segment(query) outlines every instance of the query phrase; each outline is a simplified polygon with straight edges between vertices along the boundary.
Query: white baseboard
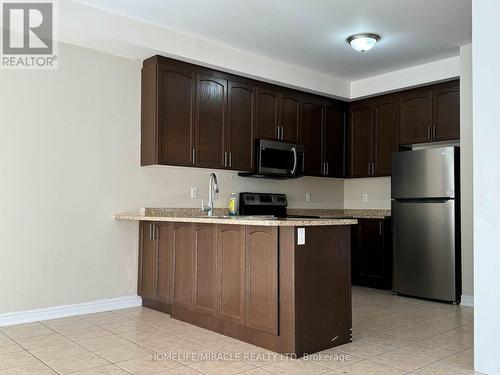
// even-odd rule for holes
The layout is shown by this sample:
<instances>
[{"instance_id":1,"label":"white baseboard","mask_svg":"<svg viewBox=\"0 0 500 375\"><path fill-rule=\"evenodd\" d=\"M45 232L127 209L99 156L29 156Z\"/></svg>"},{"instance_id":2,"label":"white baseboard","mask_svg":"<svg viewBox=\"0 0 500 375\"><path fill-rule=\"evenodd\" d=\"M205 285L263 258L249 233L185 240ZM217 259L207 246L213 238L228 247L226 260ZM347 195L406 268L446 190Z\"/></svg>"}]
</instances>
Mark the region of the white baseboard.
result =
<instances>
[{"instance_id":1,"label":"white baseboard","mask_svg":"<svg viewBox=\"0 0 500 375\"><path fill-rule=\"evenodd\" d=\"M69 305L58 306L46 308L15 312L0 314L0 326L7 326L25 323L55 319L93 313L136 307L142 305L142 298L136 295L108 299L104 299L96 301Z\"/></svg>"},{"instance_id":2,"label":"white baseboard","mask_svg":"<svg viewBox=\"0 0 500 375\"><path fill-rule=\"evenodd\" d=\"M471 307L475 306L474 305L474 298L473 296L463 295L461 297L461 305Z\"/></svg>"}]
</instances>

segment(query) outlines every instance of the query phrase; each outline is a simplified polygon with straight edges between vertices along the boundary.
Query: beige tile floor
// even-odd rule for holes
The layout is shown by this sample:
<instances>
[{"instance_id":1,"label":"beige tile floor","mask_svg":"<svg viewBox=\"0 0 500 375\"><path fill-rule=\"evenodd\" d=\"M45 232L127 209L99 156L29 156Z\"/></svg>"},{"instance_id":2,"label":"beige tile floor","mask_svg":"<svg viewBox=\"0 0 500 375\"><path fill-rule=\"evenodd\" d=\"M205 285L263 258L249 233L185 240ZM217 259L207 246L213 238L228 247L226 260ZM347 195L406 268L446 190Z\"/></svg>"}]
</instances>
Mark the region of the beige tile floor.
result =
<instances>
[{"instance_id":1,"label":"beige tile floor","mask_svg":"<svg viewBox=\"0 0 500 375\"><path fill-rule=\"evenodd\" d=\"M89 375L152 374L175 375L206 374L284 375L315 374L358 374L362 375L379 374L473 374L473 309L396 296L389 292L356 287L353 290L353 342L321 353L313 357L294 360L282 358L266 350L172 319L168 315L144 308L135 308L0 328L0 375L82 374Z\"/></svg>"}]
</instances>

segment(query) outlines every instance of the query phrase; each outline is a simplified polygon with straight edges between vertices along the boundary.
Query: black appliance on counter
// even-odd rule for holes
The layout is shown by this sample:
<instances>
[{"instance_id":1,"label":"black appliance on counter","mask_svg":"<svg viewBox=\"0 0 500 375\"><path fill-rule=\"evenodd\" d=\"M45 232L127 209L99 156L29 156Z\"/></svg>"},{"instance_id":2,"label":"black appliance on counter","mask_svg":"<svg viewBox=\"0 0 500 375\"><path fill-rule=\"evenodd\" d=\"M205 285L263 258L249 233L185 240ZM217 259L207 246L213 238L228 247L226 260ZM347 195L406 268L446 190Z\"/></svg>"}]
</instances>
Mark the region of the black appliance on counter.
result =
<instances>
[{"instance_id":1,"label":"black appliance on counter","mask_svg":"<svg viewBox=\"0 0 500 375\"><path fill-rule=\"evenodd\" d=\"M319 218L319 216L297 215L287 215L287 199L285 194L260 193L242 192L239 197L239 214L248 216L252 215L259 216L271 216L279 218Z\"/></svg>"},{"instance_id":2,"label":"black appliance on counter","mask_svg":"<svg viewBox=\"0 0 500 375\"><path fill-rule=\"evenodd\" d=\"M256 149L255 172L243 172L239 173L240 176L282 179L302 177L304 174L304 146L296 144L260 139L257 139Z\"/></svg>"}]
</instances>

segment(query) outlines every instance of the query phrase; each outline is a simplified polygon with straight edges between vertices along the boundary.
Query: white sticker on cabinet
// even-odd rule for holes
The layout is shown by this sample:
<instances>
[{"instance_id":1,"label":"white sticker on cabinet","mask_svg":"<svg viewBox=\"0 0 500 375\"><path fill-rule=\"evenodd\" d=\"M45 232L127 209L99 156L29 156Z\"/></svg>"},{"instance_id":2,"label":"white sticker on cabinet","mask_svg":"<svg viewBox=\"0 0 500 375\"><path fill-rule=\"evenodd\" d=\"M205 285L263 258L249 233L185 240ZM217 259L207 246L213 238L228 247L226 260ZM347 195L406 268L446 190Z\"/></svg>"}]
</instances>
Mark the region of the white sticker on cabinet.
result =
<instances>
[{"instance_id":1,"label":"white sticker on cabinet","mask_svg":"<svg viewBox=\"0 0 500 375\"><path fill-rule=\"evenodd\" d=\"M297 228L297 245L305 245L305 228Z\"/></svg>"}]
</instances>

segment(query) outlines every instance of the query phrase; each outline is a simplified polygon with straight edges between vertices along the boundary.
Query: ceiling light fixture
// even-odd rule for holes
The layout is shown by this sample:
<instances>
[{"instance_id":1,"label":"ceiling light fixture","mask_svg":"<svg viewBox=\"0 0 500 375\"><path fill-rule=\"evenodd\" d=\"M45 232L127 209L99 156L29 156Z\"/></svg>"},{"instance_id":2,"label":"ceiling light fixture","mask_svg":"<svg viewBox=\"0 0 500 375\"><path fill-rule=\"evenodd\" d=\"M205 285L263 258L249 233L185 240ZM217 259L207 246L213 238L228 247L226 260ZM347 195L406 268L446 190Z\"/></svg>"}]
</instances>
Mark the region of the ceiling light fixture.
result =
<instances>
[{"instance_id":1,"label":"ceiling light fixture","mask_svg":"<svg viewBox=\"0 0 500 375\"><path fill-rule=\"evenodd\" d=\"M347 38L347 42L351 45L351 47L357 51L361 52L365 52L371 49L381 38L379 35L371 33L361 33L359 34L355 34Z\"/></svg>"}]
</instances>

